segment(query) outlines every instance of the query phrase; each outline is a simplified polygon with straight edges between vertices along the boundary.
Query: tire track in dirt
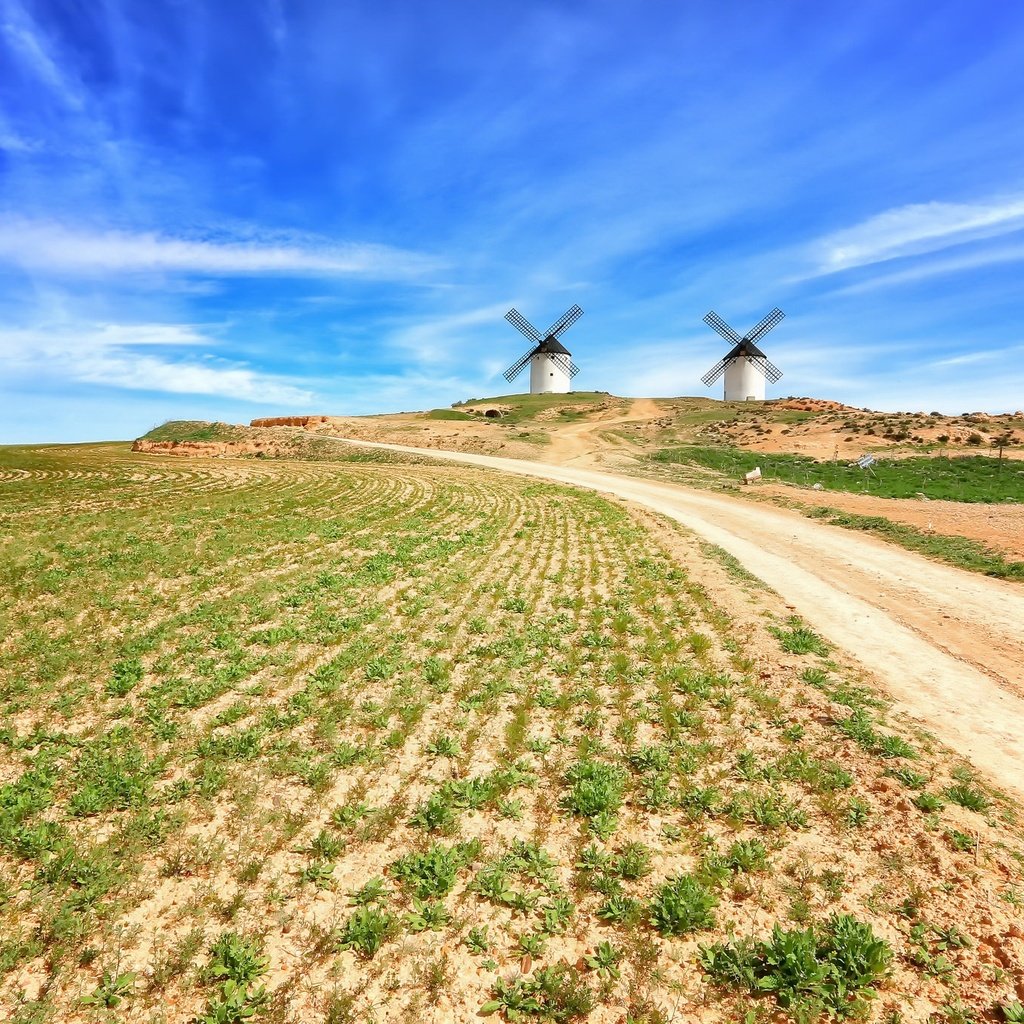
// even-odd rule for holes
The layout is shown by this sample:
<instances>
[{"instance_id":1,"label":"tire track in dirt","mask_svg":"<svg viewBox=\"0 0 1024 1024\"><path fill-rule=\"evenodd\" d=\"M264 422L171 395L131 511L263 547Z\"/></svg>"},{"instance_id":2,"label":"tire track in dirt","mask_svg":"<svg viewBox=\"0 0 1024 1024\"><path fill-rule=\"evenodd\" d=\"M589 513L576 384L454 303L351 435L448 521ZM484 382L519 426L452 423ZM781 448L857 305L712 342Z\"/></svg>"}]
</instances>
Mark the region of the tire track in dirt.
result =
<instances>
[{"instance_id":1,"label":"tire track in dirt","mask_svg":"<svg viewBox=\"0 0 1024 1024\"><path fill-rule=\"evenodd\" d=\"M1024 591L1014 585L935 563L877 540L811 521L791 512L694 491L676 485L649 482L598 471L457 452L422 449L335 438L346 443L396 450L573 484L633 501L679 522L730 553L773 588L811 626L851 654L881 681L901 708L1008 789L1024 794L1024 636Z\"/></svg>"}]
</instances>

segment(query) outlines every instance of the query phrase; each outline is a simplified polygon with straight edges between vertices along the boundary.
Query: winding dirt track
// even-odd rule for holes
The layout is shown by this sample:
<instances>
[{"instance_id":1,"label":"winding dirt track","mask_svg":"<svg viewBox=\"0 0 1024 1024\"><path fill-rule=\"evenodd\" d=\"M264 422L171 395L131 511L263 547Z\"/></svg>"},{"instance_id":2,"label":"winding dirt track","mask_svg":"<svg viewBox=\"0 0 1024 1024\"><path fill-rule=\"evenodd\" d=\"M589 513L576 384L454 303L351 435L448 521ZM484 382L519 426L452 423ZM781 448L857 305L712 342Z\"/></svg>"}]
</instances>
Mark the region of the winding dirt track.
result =
<instances>
[{"instance_id":1,"label":"winding dirt track","mask_svg":"<svg viewBox=\"0 0 1024 1024\"><path fill-rule=\"evenodd\" d=\"M817 631L851 654L883 683L900 708L990 776L1001 787L1024 796L1024 588L939 564L875 539L816 522L789 511L658 482L651 482L580 467L336 438L347 443L401 451L581 486L634 502L677 521L737 557L747 569L769 585Z\"/></svg>"}]
</instances>

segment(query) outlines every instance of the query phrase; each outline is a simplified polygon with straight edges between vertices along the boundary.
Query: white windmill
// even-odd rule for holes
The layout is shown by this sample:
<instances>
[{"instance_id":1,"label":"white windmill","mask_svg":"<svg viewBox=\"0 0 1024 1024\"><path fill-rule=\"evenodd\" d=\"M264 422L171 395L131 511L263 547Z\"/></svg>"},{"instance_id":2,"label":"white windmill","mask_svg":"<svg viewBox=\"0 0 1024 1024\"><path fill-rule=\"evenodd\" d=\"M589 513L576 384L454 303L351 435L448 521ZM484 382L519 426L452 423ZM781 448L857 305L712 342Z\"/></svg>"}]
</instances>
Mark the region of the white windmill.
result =
<instances>
[{"instance_id":1,"label":"white windmill","mask_svg":"<svg viewBox=\"0 0 1024 1024\"><path fill-rule=\"evenodd\" d=\"M535 345L505 371L504 377L510 384L526 365L530 363L530 394L569 393L572 379L580 370L572 361L570 352L557 338L582 315L583 311L578 305L574 305L542 335L520 314L513 308L505 315L507 319Z\"/></svg>"},{"instance_id":2,"label":"white windmill","mask_svg":"<svg viewBox=\"0 0 1024 1024\"><path fill-rule=\"evenodd\" d=\"M769 361L756 343L785 317L780 309L776 308L742 338L712 310L703 319L734 347L701 379L706 386L711 386L724 372L724 401L765 400L765 381L775 383L783 376L782 371Z\"/></svg>"}]
</instances>

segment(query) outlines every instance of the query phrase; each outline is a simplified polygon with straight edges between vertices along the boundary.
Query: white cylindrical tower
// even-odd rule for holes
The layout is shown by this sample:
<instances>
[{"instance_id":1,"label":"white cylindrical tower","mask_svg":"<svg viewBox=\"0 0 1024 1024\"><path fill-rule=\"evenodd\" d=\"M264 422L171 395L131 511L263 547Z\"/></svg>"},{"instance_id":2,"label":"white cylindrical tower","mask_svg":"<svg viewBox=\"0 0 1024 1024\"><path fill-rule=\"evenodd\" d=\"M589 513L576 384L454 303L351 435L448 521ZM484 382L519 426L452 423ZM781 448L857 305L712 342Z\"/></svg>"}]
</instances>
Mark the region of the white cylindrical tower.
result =
<instances>
[{"instance_id":1,"label":"white cylindrical tower","mask_svg":"<svg viewBox=\"0 0 1024 1024\"><path fill-rule=\"evenodd\" d=\"M725 371L724 382L724 401L764 401L766 393L766 381L764 373L747 356L739 356L729 361Z\"/></svg>"},{"instance_id":2,"label":"white cylindrical tower","mask_svg":"<svg viewBox=\"0 0 1024 1024\"><path fill-rule=\"evenodd\" d=\"M568 370L564 364L567 360L567 356L558 361L548 352L540 351L534 353L531 358L530 379L530 394L559 393L569 393L571 384L570 377Z\"/></svg>"}]
</instances>

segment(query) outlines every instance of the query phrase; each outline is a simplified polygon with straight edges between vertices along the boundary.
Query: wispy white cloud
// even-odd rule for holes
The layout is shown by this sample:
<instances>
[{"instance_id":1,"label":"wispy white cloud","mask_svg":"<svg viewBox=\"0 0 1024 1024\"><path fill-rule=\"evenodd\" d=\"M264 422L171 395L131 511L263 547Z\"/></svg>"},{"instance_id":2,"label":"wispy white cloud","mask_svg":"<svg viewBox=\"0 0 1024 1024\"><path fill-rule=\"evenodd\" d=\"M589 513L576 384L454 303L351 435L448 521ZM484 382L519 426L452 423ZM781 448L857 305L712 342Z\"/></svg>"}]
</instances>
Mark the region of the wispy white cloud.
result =
<instances>
[{"instance_id":1,"label":"wispy white cloud","mask_svg":"<svg viewBox=\"0 0 1024 1024\"><path fill-rule=\"evenodd\" d=\"M75 111L81 111L84 105L80 85L70 80L62 70L60 62L51 52L48 44L36 27L25 9L14 3L5 4L0 30L14 52L18 54L23 64L65 105Z\"/></svg>"},{"instance_id":2,"label":"wispy white cloud","mask_svg":"<svg viewBox=\"0 0 1024 1024\"><path fill-rule=\"evenodd\" d=\"M856 225L829 234L812 243L809 248L814 267L808 276L818 276L907 256L920 255L977 239L1024 229L1024 196L1017 195L974 204L935 202L904 205L873 216Z\"/></svg>"},{"instance_id":3,"label":"wispy white cloud","mask_svg":"<svg viewBox=\"0 0 1024 1024\"><path fill-rule=\"evenodd\" d=\"M961 254L945 258L937 258L909 268L875 276L839 289L832 294L850 295L864 293L883 288L915 283L939 276L1008 263L1024 261L1024 245L1004 245L986 248L980 251Z\"/></svg>"},{"instance_id":4,"label":"wispy white cloud","mask_svg":"<svg viewBox=\"0 0 1024 1024\"><path fill-rule=\"evenodd\" d=\"M428 255L381 245L336 242L310 235L261 234L248 237L227 234L203 238L176 237L160 233L72 228L56 223L14 219L0 227L0 260L41 272L87 275L112 273L180 273L218 276L245 275L296 275L319 276L348 275L387 279L413 277L439 265Z\"/></svg>"},{"instance_id":5,"label":"wispy white cloud","mask_svg":"<svg viewBox=\"0 0 1024 1024\"><path fill-rule=\"evenodd\" d=\"M419 319L414 323L398 328L387 338L390 344L410 354L417 363L449 362L465 353L466 345L478 342L480 328L500 325L511 303L503 303L476 308L431 319Z\"/></svg>"},{"instance_id":6,"label":"wispy white cloud","mask_svg":"<svg viewBox=\"0 0 1024 1024\"><path fill-rule=\"evenodd\" d=\"M44 324L25 328L0 330L0 366L7 376L23 375L139 391L216 396L277 406L307 406L315 398L312 391L284 378L250 368L245 364L221 359L209 354L217 342L192 325L151 323L129 324L108 323L77 326ZM205 348L204 353L154 355L155 349L188 349Z\"/></svg>"}]
</instances>

